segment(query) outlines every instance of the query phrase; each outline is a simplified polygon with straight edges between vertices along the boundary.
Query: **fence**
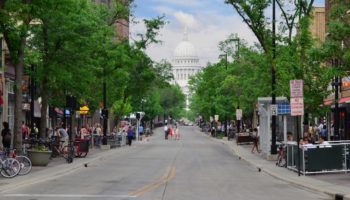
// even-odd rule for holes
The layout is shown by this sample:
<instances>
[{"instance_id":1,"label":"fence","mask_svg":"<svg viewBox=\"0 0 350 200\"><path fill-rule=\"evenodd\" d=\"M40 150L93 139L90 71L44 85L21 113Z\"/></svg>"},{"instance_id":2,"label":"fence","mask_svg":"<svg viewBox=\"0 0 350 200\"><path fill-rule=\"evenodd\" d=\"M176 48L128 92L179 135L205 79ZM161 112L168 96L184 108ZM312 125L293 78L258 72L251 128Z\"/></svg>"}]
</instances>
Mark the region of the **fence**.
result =
<instances>
[{"instance_id":1,"label":"fence","mask_svg":"<svg viewBox=\"0 0 350 200\"><path fill-rule=\"evenodd\" d=\"M298 171L300 167L300 172L304 175L310 174L333 173L346 172L350 171L350 141L335 141L330 143L329 145L324 145L320 144L309 146L308 147L304 146L300 149L300 157L298 157L298 146L295 144L287 144L287 168L294 171Z\"/></svg>"}]
</instances>

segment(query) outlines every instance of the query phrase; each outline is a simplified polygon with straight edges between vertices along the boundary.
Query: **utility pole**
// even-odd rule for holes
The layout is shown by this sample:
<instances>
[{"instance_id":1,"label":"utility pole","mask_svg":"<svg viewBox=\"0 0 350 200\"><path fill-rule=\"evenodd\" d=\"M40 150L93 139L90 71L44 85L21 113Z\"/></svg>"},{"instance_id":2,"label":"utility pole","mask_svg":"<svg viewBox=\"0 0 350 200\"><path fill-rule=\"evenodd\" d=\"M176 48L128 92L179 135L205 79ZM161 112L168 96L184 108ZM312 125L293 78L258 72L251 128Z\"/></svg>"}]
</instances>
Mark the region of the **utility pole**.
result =
<instances>
[{"instance_id":1,"label":"utility pole","mask_svg":"<svg viewBox=\"0 0 350 200\"><path fill-rule=\"evenodd\" d=\"M107 128L108 118L107 101L107 96L106 92L107 94L106 87L106 81L104 77L103 84L103 108L102 112L103 122L103 136L102 143L103 145L107 145Z\"/></svg>"},{"instance_id":2,"label":"utility pole","mask_svg":"<svg viewBox=\"0 0 350 200\"><path fill-rule=\"evenodd\" d=\"M276 0L273 0L272 9L273 9L272 22L272 51L273 55L272 56L273 62L271 67L272 83L272 105L276 105L276 96L275 91L276 79L276 75L275 62L274 64L276 57ZM271 154L273 155L277 154L276 137L276 120L277 116L276 115L272 115L272 125L271 130L272 128L272 133Z\"/></svg>"}]
</instances>

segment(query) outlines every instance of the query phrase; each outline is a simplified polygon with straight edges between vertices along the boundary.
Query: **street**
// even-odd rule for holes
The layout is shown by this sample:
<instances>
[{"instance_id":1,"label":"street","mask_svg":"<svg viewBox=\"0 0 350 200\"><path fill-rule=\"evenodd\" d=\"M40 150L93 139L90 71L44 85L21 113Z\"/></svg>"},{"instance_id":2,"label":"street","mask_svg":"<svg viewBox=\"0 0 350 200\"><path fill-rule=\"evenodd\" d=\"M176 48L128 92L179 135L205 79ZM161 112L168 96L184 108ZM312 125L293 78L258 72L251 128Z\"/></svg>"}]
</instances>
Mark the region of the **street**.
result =
<instances>
[{"instance_id":1,"label":"street","mask_svg":"<svg viewBox=\"0 0 350 200\"><path fill-rule=\"evenodd\" d=\"M279 200L306 199L310 200L317 199L331 199L323 194L316 194L298 187L285 183L257 170L239 158L225 145L210 138L193 126L179 127L183 138L179 141L171 140L164 140L162 130L158 128L149 140L126 148L122 151L118 151L112 156L107 159L101 159L97 162L91 163L86 167L47 181L11 190L0 194L0 199L14 200L75 199L132 199L155 200L178 200L201 199L215 200L222 199Z\"/></svg>"}]
</instances>

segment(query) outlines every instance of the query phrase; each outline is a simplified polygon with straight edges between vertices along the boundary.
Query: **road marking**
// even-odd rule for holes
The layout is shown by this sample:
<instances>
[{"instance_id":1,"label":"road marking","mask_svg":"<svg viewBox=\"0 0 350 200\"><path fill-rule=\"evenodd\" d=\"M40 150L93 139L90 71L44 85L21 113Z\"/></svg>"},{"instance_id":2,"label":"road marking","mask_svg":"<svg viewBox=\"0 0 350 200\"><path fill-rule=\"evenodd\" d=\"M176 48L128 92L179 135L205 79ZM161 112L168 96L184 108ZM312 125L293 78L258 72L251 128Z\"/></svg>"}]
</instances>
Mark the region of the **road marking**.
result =
<instances>
[{"instance_id":1,"label":"road marking","mask_svg":"<svg viewBox=\"0 0 350 200\"><path fill-rule=\"evenodd\" d=\"M175 177L176 173L176 169L173 165L173 167L169 167L166 172L166 173L162 175L162 177L154 182L147 185L133 192L129 193L129 195L134 196L140 196L146 193L147 192L151 191L155 189L168 182Z\"/></svg>"},{"instance_id":2,"label":"road marking","mask_svg":"<svg viewBox=\"0 0 350 200\"><path fill-rule=\"evenodd\" d=\"M136 198L136 196L128 195L97 195L79 194L5 194L2 196L7 197L36 197L55 198L93 198L97 199L102 198Z\"/></svg>"}]
</instances>

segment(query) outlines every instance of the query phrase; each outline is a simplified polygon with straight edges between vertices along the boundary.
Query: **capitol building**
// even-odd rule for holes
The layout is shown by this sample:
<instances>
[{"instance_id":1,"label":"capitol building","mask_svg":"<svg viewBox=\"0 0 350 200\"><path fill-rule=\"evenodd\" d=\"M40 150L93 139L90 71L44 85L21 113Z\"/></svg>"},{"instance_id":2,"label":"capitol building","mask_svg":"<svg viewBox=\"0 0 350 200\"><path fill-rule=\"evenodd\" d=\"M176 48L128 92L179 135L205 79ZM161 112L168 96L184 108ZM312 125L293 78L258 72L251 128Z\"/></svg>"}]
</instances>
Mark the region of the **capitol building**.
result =
<instances>
[{"instance_id":1,"label":"capitol building","mask_svg":"<svg viewBox=\"0 0 350 200\"><path fill-rule=\"evenodd\" d=\"M188 39L188 33L186 29L184 33L183 39L177 46L174 51L173 57L171 61L173 74L174 78L174 83L180 85L181 89L186 96L186 109L188 109L189 105L189 100L191 96L188 85L189 78L199 72L202 68L199 63L199 59L194 46Z\"/></svg>"}]
</instances>

